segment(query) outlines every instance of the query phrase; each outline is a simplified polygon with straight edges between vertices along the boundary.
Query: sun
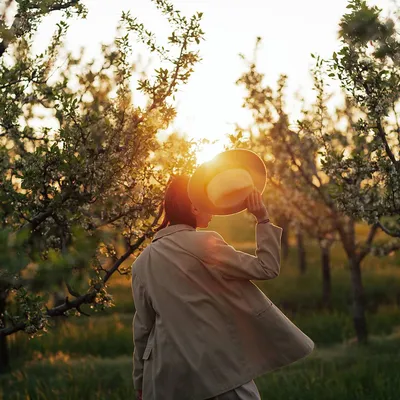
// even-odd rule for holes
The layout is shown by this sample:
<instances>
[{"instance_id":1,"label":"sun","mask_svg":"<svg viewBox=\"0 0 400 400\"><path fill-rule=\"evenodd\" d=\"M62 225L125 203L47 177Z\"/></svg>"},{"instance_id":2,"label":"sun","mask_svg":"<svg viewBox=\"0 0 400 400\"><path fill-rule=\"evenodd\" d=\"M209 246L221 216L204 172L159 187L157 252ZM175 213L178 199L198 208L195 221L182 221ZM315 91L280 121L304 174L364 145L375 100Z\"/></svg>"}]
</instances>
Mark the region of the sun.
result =
<instances>
[{"instance_id":1,"label":"sun","mask_svg":"<svg viewBox=\"0 0 400 400\"><path fill-rule=\"evenodd\" d=\"M218 154L224 151L224 144L220 142L215 142L217 143L206 143L200 146L200 147L196 154L197 161L197 165L200 165L211 160L212 159Z\"/></svg>"}]
</instances>

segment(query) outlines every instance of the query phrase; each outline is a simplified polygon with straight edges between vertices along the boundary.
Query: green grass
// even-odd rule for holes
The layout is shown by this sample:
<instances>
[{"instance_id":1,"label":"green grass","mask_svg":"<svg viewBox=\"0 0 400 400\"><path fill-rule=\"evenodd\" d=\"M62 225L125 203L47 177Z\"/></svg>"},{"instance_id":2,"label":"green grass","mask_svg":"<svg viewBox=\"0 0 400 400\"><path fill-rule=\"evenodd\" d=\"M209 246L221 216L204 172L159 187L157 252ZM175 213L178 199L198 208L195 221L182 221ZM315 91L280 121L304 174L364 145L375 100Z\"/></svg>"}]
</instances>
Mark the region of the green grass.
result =
<instances>
[{"instance_id":1,"label":"green grass","mask_svg":"<svg viewBox=\"0 0 400 400\"><path fill-rule=\"evenodd\" d=\"M333 400L397 400L400 389L400 337L375 339L367 348L354 345L342 345L328 349L318 348L306 359L285 368L255 379L263 399L272 400L312 400L316 399ZM49 358L30 361L24 367L0 379L0 398L7 400L20 400L24 399L37 400L58 399L69 400L82 399L89 400L96 399L113 400L134 398L131 375L132 359L128 356L109 358L88 357L72 359L61 352Z\"/></svg>"},{"instance_id":2,"label":"green grass","mask_svg":"<svg viewBox=\"0 0 400 400\"><path fill-rule=\"evenodd\" d=\"M387 346L371 346L366 349L353 351L350 346L339 350L340 355L329 353L319 355L317 350L310 359L303 363L289 367L257 379L256 382L263 398L270 400L296 399L307 400L323 399L328 400L396 400L400 391L400 374L399 341L397 340Z\"/></svg>"},{"instance_id":3,"label":"green grass","mask_svg":"<svg viewBox=\"0 0 400 400\"><path fill-rule=\"evenodd\" d=\"M70 359L65 355L60 353L49 359L33 361L9 375L0 379L0 398L7 400L20 400L24 399L37 400L74 400L83 399L87 400L98 399L110 400L115 399L134 399L131 373L132 369L132 359L128 356L112 358L104 358L90 357Z\"/></svg>"},{"instance_id":4,"label":"green grass","mask_svg":"<svg viewBox=\"0 0 400 400\"><path fill-rule=\"evenodd\" d=\"M41 336L30 339L23 333L19 333L13 337L10 346L11 354L14 360L27 360L34 359L39 354L44 357L61 352L67 354L72 357L79 357L87 355L106 357L116 357L122 355L132 354L133 350L132 327L133 314L117 314L106 316L101 314L97 316L87 317L71 317L66 321L57 325L46 334Z\"/></svg>"},{"instance_id":5,"label":"green grass","mask_svg":"<svg viewBox=\"0 0 400 400\"><path fill-rule=\"evenodd\" d=\"M30 339L23 333L13 336L11 344L11 354L13 359L18 365L26 359L31 360L38 356L47 357L60 352L67 354L72 357L81 357L87 355L106 357L116 357L131 354L133 350L132 337L132 314L117 314L109 316L104 316L73 318L50 330L48 334ZM285 313L296 325L314 340L317 345L331 345L345 342L352 339L354 335L352 320L349 314L333 311L335 312L318 312L306 314L296 313L298 314ZM389 335L400 323L400 309L393 307L384 307L377 313L367 315L369 331L372 335Z\"/></svg>"}]
</instances>

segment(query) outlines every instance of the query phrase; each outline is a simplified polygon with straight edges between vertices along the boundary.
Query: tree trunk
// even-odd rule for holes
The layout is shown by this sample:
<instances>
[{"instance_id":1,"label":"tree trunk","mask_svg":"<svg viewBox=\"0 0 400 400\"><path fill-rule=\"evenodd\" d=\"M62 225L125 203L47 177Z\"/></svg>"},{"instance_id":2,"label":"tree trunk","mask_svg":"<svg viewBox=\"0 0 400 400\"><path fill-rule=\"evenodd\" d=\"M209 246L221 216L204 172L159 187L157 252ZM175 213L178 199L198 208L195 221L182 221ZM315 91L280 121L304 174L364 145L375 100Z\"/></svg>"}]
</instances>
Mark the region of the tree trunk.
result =
<instances>
[{"instance_id":1,"label":"tree trunk","mask_svg":"<svg viewBox=\"0 0 400 400\"><path fill-rule=\"evenodd\" d=\"M330 308L331 304L331 282L330 259L330 245L326 243L320 243L321 252L321 256L322 276L322 295L323 303L325 307Z\"/></svg>"},{"instance_id":2,"label":"tree trunk","mask_svg":"<svg viewBox=\"0 0 400 400\"><path fill-rule=\"evenodd\" d=\"M347 222L347 226L341 226L339 232L340 236L348 258L351 279L352 299L353 297L352 310L353 322L358 342L361 344L368 342L368 334L365 314L364 291L362 282L361 267L361 260L357 253L357 246L355 234L355 221L350 217Z\"/></svg>"},{"instance_id":3,"label":"tree trunk","mask_svg":"<svg viewBox=\"0 0 400 400\"><path fill-rule=\"evenodd\" d=\"M360 263L355 256L350 260L350 267L352 288L353 302L353 322L357 337L358 343L367 343L368 339L368 334L365 313L364 290L362 282Z\"/></svg>"},{"instance_id":4,"label":"tree trunk","mask_svg":"<svg viewBox=\"0 0 400 400\"><path fill-rule=\"evenodd\" d=\"M298 264L301 275L305 273L307 268L306 259L306 253L304 245L303 234L300 229L297 229L296 232L297 245L298 253Z\"/></svg>"},{"instance_id":5,"label":"tree trunk","mask_svg":"<svg viewBox=\"0 0 400 400\"><path fill-rule=\"evenodd\" d=\"M9 353L7 341L7 336L0 335L0 374L3 374L9 371L10 367L9 362ZM6 296L7 298L6 292L0 291L0 326L5 328L5 319L6 319L4 314L6 309Z\"/></svg>"},{"instance_id":6,"label":"tree trunk","mask_svg":"<svg viewBox=\"0 0 400 400\"><path fill-rule=\"evenodd\" d=\"M64 292L60 289L61 290L55 291L53 293L53 303L52 307L56 307L64 304L66 296ZM67 320L67 316L61 316L53 319L55 327L56 326L60 326ZM61 286L61 283L58 284Z\"/></svg>"}]
</instances>

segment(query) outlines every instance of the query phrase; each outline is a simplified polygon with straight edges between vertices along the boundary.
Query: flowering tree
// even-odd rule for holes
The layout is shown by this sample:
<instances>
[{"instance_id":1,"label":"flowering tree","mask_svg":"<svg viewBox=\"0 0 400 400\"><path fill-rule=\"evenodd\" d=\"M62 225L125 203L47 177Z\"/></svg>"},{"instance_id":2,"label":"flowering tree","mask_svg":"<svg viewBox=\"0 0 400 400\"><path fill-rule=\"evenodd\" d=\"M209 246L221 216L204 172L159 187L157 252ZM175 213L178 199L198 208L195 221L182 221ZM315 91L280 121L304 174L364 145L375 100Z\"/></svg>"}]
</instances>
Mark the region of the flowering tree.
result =
<instances>
[{"instance_id":1,"label":"flowering tree","mask_svg":"<svg viewBox=\"0 0 400 400\"><path fill-rule=\"evenodd\" d=\"M315 87L318 93L317 100L313 108L304 114L296 130L289 128L289 116L285 113L282 93L285 86L285 77L281 77L276 93L263 83L263 74L259 73L255 64L251 63L248 71L237 82L244 85L248 92L243 105L253 113L253 122L248 141L241 139L243 133L239 131L239 139L246 145L263 155L270 178L270 187L279 194L279 206L287 210L298 223L307 228L309 233L318 240L322 248L322 259L327 263L327 254L326 249L334 238L333 234L336 233L342 244L346 253L350 272L353 298L353 308L352 313L355 331L359 342L367 342L367 325L365 315L364 294L361 269L362 262L371 251L378 228L377 224L372 225L366 240L362 240L356 237L355 228L358 216L344 215L337 206L333 195L337 189L336 182L323 169L322 161L328 157L332 148L342 152L347 149L350 151L356 138L351 132L340 130L340 117L336 122L328 113L325 105L327 101L323 81L318 73L321 62L319 59L314 75ZM362 181L356 180L352 183L362 190ZM338 110L338 116L349 114L348 110ZM329 277L323 273L328 282ZM380 245L376 249L383 249Z\"/></svg>"},{"instance_id":2,"label":"flowering tree","mask_svg":"<svg viewBox=\"0 0 400 400\"><path fill-rule=\"evenodd\" d=\"M314 109L311 117L305 110L300 134L289 128L289 117L286 112L284 94L287 78L281 75L276 92L263 83L263 74L259 73L255 64L250 62L248 71L237 81L245 86L248 94L245 99L244 106L252 111L254 122L250 130L240 129L238 135L231 137L237 146L249 147L262 156L266 165L269 181L269 189L266 194L271 213L290 221L296 233L299 251L299 261L300 271L304 272L304 256L301 252L301 239L304 232L310 237L317 240L321 247L322 273L323 280L322 287L322 297L324 305L329 306L331 290L329 249L335 238L334 218L338 218L327 203L320 199L325 188L323 183L324 177L318 163L319 142L308 135L311 124L318 124ZM260 44L259 38L256 47ZM248 134L246 139L244 133Z\"/></svg>"},{"instance_id":3,"label":"flowering tree","mask_svg":"<svg viewBox=\"0 0 400 400\"><path fill-rule=\"evenodd\" d=\"M400 238L400 125L398 120L400 89L400 48L398 19L382 18L380 8L368 6L364 0L350 0L348 6L348 13L343 16L340 25L341 51L333 54L333 58L324 64L328 66L329 76L339 81L347 96L347 104L357 111L357 117L350 121L349 128L354 134L354 146L345 154L332 149L325 157L324 169L336 183L337 187L335 197L338 207L346 213L378 226L389 235L395 238ZM397 243L393 242L387 245L397 247Z\"/></svg>"},{"instance_id":4,"label":"flowering tree","mask_svg":"<svg viewBox=\"0 0 400 400\"><path fill-rule=\"evenodd\" d=\"M79 0L19 0L16 17L9 28L3 16L1 24L0 67L0 219L2 226L0 233L0 370L4 371L9 364L6 342L7 336L22 330L32 336L46 331L51 317L86 314L88 305L95 310L111 306L112 299L107 290L110 277L116 272L124 274L130 271L122 266L125 260L138 253L154 232L159 220L161 196L170 176L183 171L190 173L195 163L191 144L176 137L162 143L156 137L158 130L166 128L176 114L171 100L180 85L187 82L199 57L195 48L204 34L200 28L200 12L188 19L180 14L168 1L154 0L155 4L170 22L172 31L167 48L158 46L154 35L128 13L123 13L117 38L112 44L102 46L102 58L85 63L70 54L63 54L63 39L68 27L66 20L75 14L84 18L86 11ZM154 75L138 80L138 87L148 98L146 107L135 106L130 86L136 66L132 60L131 34L135 35L160 57L162 65ZM32 53L32 35L44 15L64 10L47 49L37 56ZM61 285L69 291L59 304L50 303L48 292ZM68 60L59 67L59 59Z\"/></svg>"}]
</instances>

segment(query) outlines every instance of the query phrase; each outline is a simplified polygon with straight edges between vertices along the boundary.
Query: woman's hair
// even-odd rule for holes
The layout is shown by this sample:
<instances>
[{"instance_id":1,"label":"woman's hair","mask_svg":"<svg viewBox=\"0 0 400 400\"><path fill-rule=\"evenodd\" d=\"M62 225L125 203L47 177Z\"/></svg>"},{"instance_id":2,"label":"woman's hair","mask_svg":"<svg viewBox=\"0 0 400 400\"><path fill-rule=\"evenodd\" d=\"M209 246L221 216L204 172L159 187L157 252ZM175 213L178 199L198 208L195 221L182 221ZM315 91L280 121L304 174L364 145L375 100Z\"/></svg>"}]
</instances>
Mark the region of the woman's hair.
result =
<instances>
[{"instance_id":1,"label":"woman's hair","mask_svg":"<svg viewBox=\"0 0 400 400\"><path fill-rule=\"evenodd\" d=\"M157 229L157 231L169 225L182 224L186 224L196 228L197 224L195 215L191 212L191 202L188 195L187 190L188 183L190 178L186 175L181 175L173 177L173 178L167 187L161 207L163 208L164 216L162 223Z\"/></svg>"}]
</instances>

